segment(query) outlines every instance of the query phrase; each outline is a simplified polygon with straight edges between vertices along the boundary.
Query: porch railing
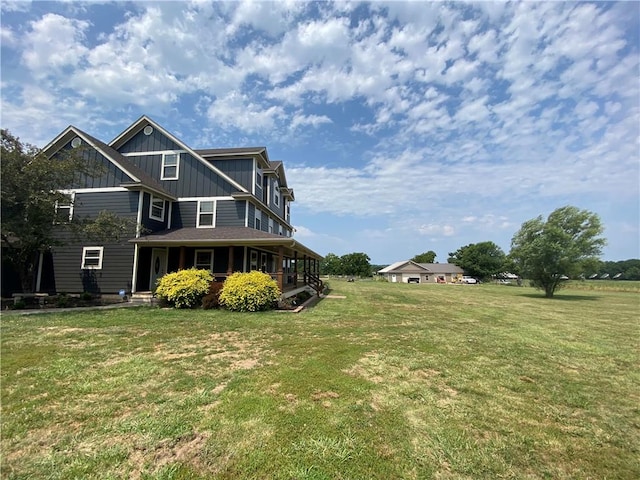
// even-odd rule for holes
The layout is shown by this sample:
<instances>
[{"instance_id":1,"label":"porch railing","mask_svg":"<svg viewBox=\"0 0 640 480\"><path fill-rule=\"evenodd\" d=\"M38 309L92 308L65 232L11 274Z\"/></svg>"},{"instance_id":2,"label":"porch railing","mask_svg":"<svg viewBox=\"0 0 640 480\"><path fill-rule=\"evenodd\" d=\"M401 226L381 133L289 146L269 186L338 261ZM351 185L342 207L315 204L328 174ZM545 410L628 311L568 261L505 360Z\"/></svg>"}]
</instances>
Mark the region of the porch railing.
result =
<instances>
[{"instance_id":1,"label":"porch railing","mask_svg":"<svg viewBox=\"0 0 640 480\"><path fill-rule=\"evenodd\" d=\"M324 288L324 284L317 274L309 272L304 272L304 283L310 286L315 290L317 295L320 296Z\"/></svg>"}]
</instances>

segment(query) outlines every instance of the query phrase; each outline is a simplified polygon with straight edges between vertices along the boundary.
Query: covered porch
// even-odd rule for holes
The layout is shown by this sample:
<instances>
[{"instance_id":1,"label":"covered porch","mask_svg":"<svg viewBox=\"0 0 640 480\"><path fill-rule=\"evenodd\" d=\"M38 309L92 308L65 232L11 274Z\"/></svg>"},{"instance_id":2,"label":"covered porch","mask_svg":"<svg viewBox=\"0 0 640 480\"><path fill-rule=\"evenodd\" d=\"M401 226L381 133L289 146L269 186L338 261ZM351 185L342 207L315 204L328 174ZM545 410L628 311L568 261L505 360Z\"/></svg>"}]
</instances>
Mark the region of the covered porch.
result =
<instances>
[{"instance_id":1,"label":"covered porch","mask_svg":"<svg viewBox=\"0 0 640 480\"><path fill-rule=\"evenodd\" d=\"M135 246L132 288L132 293L154 290L158 279L167 273L193 267L211 270L215 280L221 282L234 272L246 272L258 270L271 275L284 295L294 294L305 286L310 286L318 293L324 288L319 277L319 267L321 256L306 247L292 238L272 234L245 227L221 227L207 229L191 228L163 231L130 240Z\"/></svg>"}]
</instances>

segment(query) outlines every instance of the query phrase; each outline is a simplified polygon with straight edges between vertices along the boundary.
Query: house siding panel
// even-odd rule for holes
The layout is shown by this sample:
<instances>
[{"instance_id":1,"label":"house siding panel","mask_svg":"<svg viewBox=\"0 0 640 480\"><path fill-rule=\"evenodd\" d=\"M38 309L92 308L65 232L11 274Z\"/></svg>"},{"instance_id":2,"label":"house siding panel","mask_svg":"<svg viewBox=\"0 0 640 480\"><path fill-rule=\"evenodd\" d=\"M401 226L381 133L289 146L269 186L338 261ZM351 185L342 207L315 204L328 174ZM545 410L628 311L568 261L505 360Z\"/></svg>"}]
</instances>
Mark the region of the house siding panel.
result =
<instances>
[{"instance_id":1,"label":"house siding panel","mask_svg":"<svg viewBox=\"0 0 640 480\"><path fill-rule=\"evenodd\" d=\"M217 203L217 207L216 226L245 226L245 201L238 201L228 200L230 201L219 200Z\"/></svg>"},{"instance_id":2,"label":"house siding panel","mask_svg":"<svg viewBox=\"0 0 640 480\"><path fill-rule=\"evenodd\" d=\"M213 161L212 164L251 192L253 183L255 182L253 170L253 159L223 159Z\"/></svg>"},{"instance_id":3,"label":"house siding panel","mask_svg":"<svg viewBox=\"0 0 640 480\"><path fill-rule=\"evenodd\" d=\"M129 156L128 159L152 177L160 182L163 187L177 197L190 197L201 196L205 197L220 196L229 196L238 189L191 155L183 152L180 156L179 175L179 180L161 180L162 154L156 154Z\"/></svg>"},{"instance_id":4,"label":"house siding panel","mask_svg":"<svg viewBox=\"0 0 640 480\"><path fill-rule=\"evenodd\" d=\"M134 248L127 240L135 236L135 226L123 236L121 241L107 243L91 240L77 240L67 232L61 232L56 235L63 245L52 248L53 258L53 276L56 288L59 292L76 293L85 291L106 294L117 293L122 289L130 290ZM128 192L90 193L82 193L76 194L74 205L74 218L95 217L101 210L106 210L124 218L135 220L137 216L138 200L139 196L138 192ZM85 270L81 269L83 246L103 246L103 268L99 270Z\"/></svg>"},{"instance_id":5,"label":"house siding panel","mask_svg":"<svg viewBox=\"0 0 640 480\"><path fill-rule=\"evenodd\" d=\"M179 228L194 227L196 226L197 210L197 201L191 201L189 202L174 202L172 212L172 217L171 228L174 229Z\"/></svg>"},{"instance_id":6,"label":"house siding panel","mask_svg":"<svg viewBox=\"0 0 640 480\"><path fill-rule=\"evenodd\" d=\"M131 290L131 279L134 251L134 246L125 240L117 243L104 243L87 240L81 243L72 241L71 237L67 237L67 241L64 245L52 247L54 278L55 286L58 292L74 293L89 292L93 293L110 294L118 293L120 289ZM103 254L102 269L98 270L81 269L83 246L104 246Z\"/></svg>"},{"instance_id":7,"label":"house siding panel","mask_svg":"<svg viewBox=\"0 0 640 480\"><path fill-rule=\"evenodd\" d=\"M119 153L147 152L171 150L178 150L182 149L181 147L156 129L155 128L151 135L145 135L142 130L119 148Z\"/></svg>"},{"instance_id":8,"label":"house siding panel","mask_svg":"<svg viewBox=\"0 0 640 480\"><path fill-rule=\"evenodd\" d=\"M128 183L132 182L132 178L126 174L112 162L95 149L88 146L81 151L81 156L89 165L94 164L97 168L93 175L81 174L76 182L68 188L98 188L117 187L124 183ZM69 142L63 149L68 151L73 150ZM55 161L56 156L52 157Z\"/></svg>"},{"instance_id":9,"label":"house siding panel","mask_svg":"<svg viewBox=\"0 0 640 480\"><path fill-rule=\"evenodd\" d=\"M247 225L251 228L255 228L255 207L256 206L251 203L249 203L248 212L248 221Z\"/></svg>"}]
</instances>

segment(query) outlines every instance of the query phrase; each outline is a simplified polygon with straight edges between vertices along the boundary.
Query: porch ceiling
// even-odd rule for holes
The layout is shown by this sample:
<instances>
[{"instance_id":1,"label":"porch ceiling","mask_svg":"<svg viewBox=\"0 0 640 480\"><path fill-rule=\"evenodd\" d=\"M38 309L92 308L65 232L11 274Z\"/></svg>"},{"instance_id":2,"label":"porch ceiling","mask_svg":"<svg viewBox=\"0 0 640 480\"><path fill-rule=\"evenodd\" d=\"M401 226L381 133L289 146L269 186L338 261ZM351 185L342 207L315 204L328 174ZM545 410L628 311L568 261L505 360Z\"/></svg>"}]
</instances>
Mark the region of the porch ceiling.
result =
<instances>
[{"instance_id":1,"label":"porch ceiling","mask_svg":"<svg viewBox=\"0 0 640 480\"><path fill-rule=\"evenodd\" d=\"M246 227L217 227L215 228L184 228L160 231L129 240L129 242L144 246L251 246L272 249L283 247L292 252L296 251L319 260L323 257L291 237L281 236Z\"/></svg>"}]
</instances>

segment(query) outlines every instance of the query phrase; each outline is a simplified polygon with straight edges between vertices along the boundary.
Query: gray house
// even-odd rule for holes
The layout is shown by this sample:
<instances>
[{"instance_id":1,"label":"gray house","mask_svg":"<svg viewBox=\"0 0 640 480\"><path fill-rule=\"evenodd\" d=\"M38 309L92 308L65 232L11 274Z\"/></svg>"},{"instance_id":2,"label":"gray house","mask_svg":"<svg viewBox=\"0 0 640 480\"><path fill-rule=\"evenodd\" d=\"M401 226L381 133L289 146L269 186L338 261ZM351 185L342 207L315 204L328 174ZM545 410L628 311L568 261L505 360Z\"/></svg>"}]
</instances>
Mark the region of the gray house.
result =
<instances>
[{"instance_id":1,"label":"gray house","mask_svg":"<svg viewBox=\"0 0 640 480\"><path fill-rule=\"evenodd\" d=\"M95 216L105 209L138 225L116 242L102 243L65 237L64 246L56 246L41 254L36 286L38 292L90 292L102 294L148 292L153 290L158 279L168 272L193 267L209 269L219 282L235 271L262 270L276 279L282 291L290 293L307 285L319 290L323 286L318 277L320 256L294 238L290 215L290 203L295 200L293 189L289 187L282 162L270 160L265 147L210 149L193 149L144 115L107 144L72 126L63 131L43 151L53 161L64 150L76 149L88 161L96 162L102 167L97 176L80 175L77 182L64 188L69 200L67 204L58 206L58 215L70 220Z\"/></svg>"},{"instance_id":2,"label":"gray house","mask_svg":"<svg viewBox=\"0 0 640 480\"><path fill-rule=\"evenodd\" d=\"M460 280L463 276L463 269L453 264L445 263L417 263L410 260L397 262L385 268L378 271L377 273L385 278L390 282L415 283L454 283Z\"/></svg>"}]
</instances>

